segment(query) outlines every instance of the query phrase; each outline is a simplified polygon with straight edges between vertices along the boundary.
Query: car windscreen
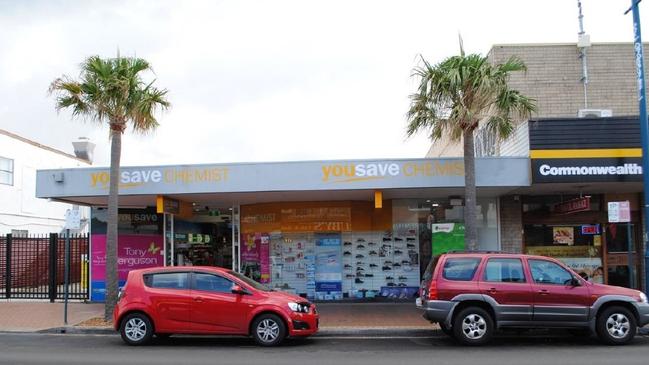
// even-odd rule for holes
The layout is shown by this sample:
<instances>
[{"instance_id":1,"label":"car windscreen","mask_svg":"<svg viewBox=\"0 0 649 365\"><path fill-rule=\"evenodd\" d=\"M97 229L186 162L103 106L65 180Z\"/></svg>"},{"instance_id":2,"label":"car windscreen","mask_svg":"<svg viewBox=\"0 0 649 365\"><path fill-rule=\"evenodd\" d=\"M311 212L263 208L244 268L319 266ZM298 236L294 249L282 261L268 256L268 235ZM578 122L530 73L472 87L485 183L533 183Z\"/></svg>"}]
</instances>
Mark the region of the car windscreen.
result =
<instances>
[{"instance_id":1,"label":"car windscreen","mask_svg":"<svg viewBox=\"0 0 649 365\"><path fill-rule=\"evenodd\" d=\"M239 273L232 271L228 271L228 275L229 274L233 276L242 281L248 285L258 290L263 291L272 291L272 289L268 288L268 287L253 280Z\"/></svg>"}]
</instances>

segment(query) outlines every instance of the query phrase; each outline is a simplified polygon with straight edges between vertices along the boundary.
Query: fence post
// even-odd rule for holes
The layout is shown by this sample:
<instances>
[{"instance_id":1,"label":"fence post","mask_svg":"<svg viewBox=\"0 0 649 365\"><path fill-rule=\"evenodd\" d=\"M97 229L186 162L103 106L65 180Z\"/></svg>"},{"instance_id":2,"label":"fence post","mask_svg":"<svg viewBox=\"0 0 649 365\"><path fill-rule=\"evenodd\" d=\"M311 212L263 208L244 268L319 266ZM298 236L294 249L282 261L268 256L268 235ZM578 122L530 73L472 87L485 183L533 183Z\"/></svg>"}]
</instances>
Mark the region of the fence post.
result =
<instances>
[{"instance_id":1,"label":"fence post","mask_svg":"<svg viewBox=\"0 0 649 365\"><path fill-rule=\"evenodd\" d=\"M58 235L55 233L50 233L49 240L49 258L48 289L48 294L50 302L54 302L57 296L57 282L56 278L57 274L57 260L58 254L57 249Z\"/></svg>"},{"instance_id":2,"label":"fence post","mask_svg":"<svg viewBox=\"0 0 649 365\"><path fill-rule=\"evenodd\" d=\"M6 258L5 287L6 297L8 300L11 296L11 259L12 253L11 255L12 243L12 234L6 234Z\"/></svg>"},{"instance_id":3,"label":"fence post","mask_svg":"<svg viewBox=\"0 0 649 365\"><path fill-rule=\"evenodd\" d=\"M90 233L84 234L85 238L85 248L86 246L85 255L86 259L84 264L85 268L85 278L86 300L90 301L90 293L91 295L90 286L90 278L91 280L90 273L90 265L91 261L90 250Z\"/></svg>"}]
</instances>

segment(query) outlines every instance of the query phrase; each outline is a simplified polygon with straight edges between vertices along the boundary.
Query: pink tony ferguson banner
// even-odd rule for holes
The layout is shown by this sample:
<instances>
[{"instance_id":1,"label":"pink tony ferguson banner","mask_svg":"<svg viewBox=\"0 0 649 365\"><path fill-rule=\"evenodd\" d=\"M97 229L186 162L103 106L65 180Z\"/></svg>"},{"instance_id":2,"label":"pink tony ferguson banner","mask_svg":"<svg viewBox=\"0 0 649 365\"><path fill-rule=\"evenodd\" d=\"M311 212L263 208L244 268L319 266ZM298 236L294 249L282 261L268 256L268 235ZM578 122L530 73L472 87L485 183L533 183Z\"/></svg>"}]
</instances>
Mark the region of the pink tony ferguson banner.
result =
<instances>
[{"instance_id":1,"label":"pink tony ferguson banner","mask_svg":"<svg viewBox=\"0 0 649 365\"><path fill-rule=\"evenodd\" d=\"M128 272L132 270L151 267L163 266L164 259L161 253L163 245L163 236L159 235L119 235L118 254L118 280L122 281L127 279ZM106 263L106 235L92 235L91 266L93 281L105 281Z\"/></svg>"},{"instance_id":2,"label":"pink tony ferguson banner","mask_svg":"<svg viewBox=\"0 0 649 365\"><path fill-rule=\"evenodd\" d=\"M260 272L260 283L266 283L270 282L270 261L269 257L270 241L270 236L266 233L256 233L254 234L247 234L243 235L243 245L241 249L241 261L244 263L258 263Z\"/></svg>"}]
</instances>

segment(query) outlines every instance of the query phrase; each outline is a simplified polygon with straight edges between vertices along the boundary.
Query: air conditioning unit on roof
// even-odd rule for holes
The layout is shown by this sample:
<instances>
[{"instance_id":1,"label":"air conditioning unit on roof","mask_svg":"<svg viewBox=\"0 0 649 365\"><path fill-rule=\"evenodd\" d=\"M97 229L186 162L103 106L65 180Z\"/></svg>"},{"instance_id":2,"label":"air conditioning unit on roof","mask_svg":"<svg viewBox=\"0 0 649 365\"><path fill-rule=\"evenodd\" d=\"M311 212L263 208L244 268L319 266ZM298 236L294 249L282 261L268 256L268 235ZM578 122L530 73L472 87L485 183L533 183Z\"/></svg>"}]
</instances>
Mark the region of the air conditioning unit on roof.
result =
<instances>
[{"instance_id":1,"label":"air conditioning unit on roof","mask_svg":"<svg viewBox=\"0 0 649 365\"><path fill-rule=\"evenodd\" d=\"M612 117L612 110L610 109L580 109L578 112L578 117L581 118L595 118Z\"/></svg>"}]
</instances>

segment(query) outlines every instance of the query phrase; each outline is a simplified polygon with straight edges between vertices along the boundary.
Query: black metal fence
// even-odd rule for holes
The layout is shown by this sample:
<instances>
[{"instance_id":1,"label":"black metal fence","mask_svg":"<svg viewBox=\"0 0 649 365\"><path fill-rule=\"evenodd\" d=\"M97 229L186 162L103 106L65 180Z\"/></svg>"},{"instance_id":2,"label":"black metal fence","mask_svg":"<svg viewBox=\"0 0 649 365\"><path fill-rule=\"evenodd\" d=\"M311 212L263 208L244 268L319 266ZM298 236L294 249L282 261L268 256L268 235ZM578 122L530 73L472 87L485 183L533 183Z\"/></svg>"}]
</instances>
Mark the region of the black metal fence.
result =
<instances>
[{"instance_id":1,"label":"black metal fence","mask_svg":"<svg viewBox=\"0 0 649 365\"><path fill-rule=\"evenodd\" d=\"M37 236L17 237L8 234L0 237L0 298L41 299L48 299L52 301L64 298L65 244L65 239L64 235L53 234ZM87 234L70 236L70 262L68 279L69 299L85 300L89 299L89 238Z\"/></svg>"}]
</instances>

